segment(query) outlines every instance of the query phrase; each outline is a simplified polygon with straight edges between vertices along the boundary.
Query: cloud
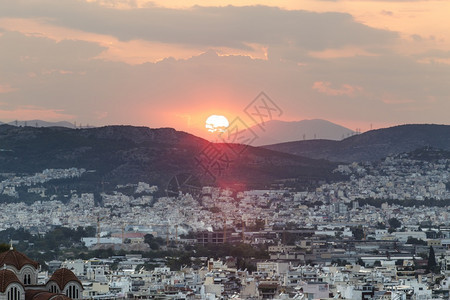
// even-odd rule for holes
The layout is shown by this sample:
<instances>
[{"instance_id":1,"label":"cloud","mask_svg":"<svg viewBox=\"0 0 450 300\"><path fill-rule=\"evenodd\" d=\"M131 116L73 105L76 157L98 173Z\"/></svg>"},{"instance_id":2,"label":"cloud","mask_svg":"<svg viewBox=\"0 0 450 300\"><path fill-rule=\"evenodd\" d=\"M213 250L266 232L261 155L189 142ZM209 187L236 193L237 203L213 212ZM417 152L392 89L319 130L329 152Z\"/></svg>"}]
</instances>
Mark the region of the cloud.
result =
<instances>
[{"instance_id":1,"label":"cloud","mask_svg":"<svg viewBox=\"0 0 450 300\"><path fill-rule=\"evenodd\" d=\"M362 88L358 86L354 86L347 84L343 84L340 88L336 89L331 87L331 82L326 82L318 81L313 84L312 88L320 93L322 93L331 96L340 96L344 95L354 97L357 92L361 92L363 90Z\"/></svg>"},{"instance_id":2,"label":"cloud","mask_svg":"<svg viewBox=\"0 0 450 300\"><path fill-rule=\"evenodd\" d=\"M406 57L382 51L376 56L333 57L326 59L310 59L301 67L294 61L272 59L262 60L240 55L222 56L211 50L187 59L168 58L158 62L135 65L104 60L97 57L104 50L95 43L73 40L66 45L44 37L29 36L18 33L6 32L0 39L0 46L4 55L0 56L0 82L7 82L17 90L13 93L0 94L0 102L7 103L8 107L2 106L1 119L69 119L78 123L99 125L110 124L130 124L157 127L169 126L191 131L197 126L204 130L204 122L207 116L213 114L225 115L231 119L245 115L242 110L261 91L265 91L285 113L283 117L290 120L312 118L362 120L377 123L437 122L448 123L450 66L442 64L419 64L414 57ZM417 115L412 112L418 106L427 108L426 113ZM394 111L390 102L408 99L415 102L396 103ZM187 120L179 115L191 115L188 128ZM303 52L304 57L308 58L308 52Z\"/></svg>"},{"instance_id":3,"label":"cloud","mask_svg":"<svg viewBox=\"0 0 450 300\"><path fill-rule=\"evenodd\" d=\"M7 84L0 84L0 94L4 94L9 93L16 91L16 89L12 88L11 85Z\"/></svg>"},{"instance_id":4,"label":"cloud","mask_svg":"<svg viewBox=\"0 0 450 300\"><path fill-rule=\"evenodd\" d=\"M398 96L390 94L384 94L381 99L384 103L389 104L400 104L413 103L414 101L415 100L404 98L399 98Z\"/></svg>"},{"instance_id":5,"label":"cloud","mask_svg":"<svg viewBox=\"0 0 450 300\"><path fill-rule=\"evenodd\" d=\"M391 11L386 10L382 10L381 13L383 15L388 16L392 16L395 14Z\"/></svg>"},{"instance_id":6,"label":"cloud","mask_svg":"<svg viewBox=\"0 0 450 300\"><path fill-rule=\"evenodd\" d=\"M350 14L329 12L319 13L297 10L290 11L274 7L260 6L234 7L194 7L190 9L172 9L152 6L144 8L116 9L104 6L96 2L87 2L72 0L61 1L37 0L32 2L12 1L4 1L0 3L0 17L27 18L41 18L52 24L88 32L113 36L125 41L136 40L144 40L169 44L174 43L194 46L225 47L246 50L252 49L251 44L274 45L293 45L298 48L316 51L353 45L372 45L389 43L399 35L387 30L375 29L356 22Z\"/></svg>"},{"instance_id":7,"label":"cloud","mask_svg":"<svg viewBox=\"0 0 450 300\"><path fill-rule=\"evenodd\" d=\"M45 69L50 70L66 71L71 71L79 69L79 62L91 59L101 54L106 48L102 47L95 43L77 40L63 40L58 42L49 39L45 37L29 36L16 32L7 31L0 38L0 48L2 51L0 57L0 63L3 71L8 71L14 73L22 69L16 65L12 66L12 62L19 60L25 65L34 69L30 70L40 74L42 62L45 62ZM56 51L59 55L54 55Z\"/></svg>"}]
</instances>

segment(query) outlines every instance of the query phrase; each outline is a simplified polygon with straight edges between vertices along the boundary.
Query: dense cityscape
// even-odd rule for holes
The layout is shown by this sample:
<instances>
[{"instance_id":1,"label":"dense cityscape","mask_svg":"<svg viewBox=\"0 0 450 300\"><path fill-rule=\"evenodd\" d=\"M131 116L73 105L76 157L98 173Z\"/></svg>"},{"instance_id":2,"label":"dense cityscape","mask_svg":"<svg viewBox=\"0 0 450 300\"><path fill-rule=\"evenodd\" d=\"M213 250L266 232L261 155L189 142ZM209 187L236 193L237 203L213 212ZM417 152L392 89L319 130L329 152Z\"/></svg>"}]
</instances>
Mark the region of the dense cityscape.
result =
<instances>
[{"instance_id":1,"label":"dense cityscape","mask_svg":"<svg viewBox=\"0 0 450 300\"><path fill-rule=\"evenodd\" d=\"M78 193L75 189L66 195L55 195L41 184L61 180L75 180L94 170L76 169L48 169L33 175L1 174L5 178L0 184L0 192L11 201L2 205L7 212L0 219L0 230L8 233L11 245L28 253L36 253L38 243L27 237L52 236L60 228L83 233L76 239L55 244L58 250L42 258L39 281L46 282L53 271L59 268L70 269L82 281L84 298L119 298L128 297L192 299L240 298L313 299L436 299L449 297L450 279L450 230L448 201L450 197L450 160L445 158L428 161L416 159L410 153L388 157L382 161L339 165L334 171L346 176L348 180L322 184L311 190L298 192L291 189L251 190L235 191L226 188L204 187L194 194L180 192L176 197L158 197L158 186L142 182L117 186L114 192L100 194L98 200L93 193ZM17 190L25 188L27 193L36 195L42 200L31 203L21 202ZM16 239L19 230L27 232L26 238Z\"/></svg>"},{"instance_id":2,"label":"dense cityscape","mask_svg":"<svg viewBox=\"0 0 450 300\"><path fill-rule=\"evenodd\" d=\"M14 0L0 0L0 300L191 300L264 299L287 300L427 300L450 299L450 0Z\"/></svg>"}]
</instances>

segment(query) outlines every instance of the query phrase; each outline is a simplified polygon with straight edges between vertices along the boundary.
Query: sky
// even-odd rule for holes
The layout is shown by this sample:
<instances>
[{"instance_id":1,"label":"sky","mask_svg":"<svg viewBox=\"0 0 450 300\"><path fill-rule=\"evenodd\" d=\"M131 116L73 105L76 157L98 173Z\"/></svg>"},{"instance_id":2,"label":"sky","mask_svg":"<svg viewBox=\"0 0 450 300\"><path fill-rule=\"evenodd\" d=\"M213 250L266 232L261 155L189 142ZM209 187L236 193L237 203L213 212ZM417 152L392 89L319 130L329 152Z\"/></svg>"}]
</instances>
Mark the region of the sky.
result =
<instances>
[{"instance_id":1,"label":"sky","mask_svg":"<svg viewBox=\"0 0 450 300\"><path fill-rule=\"evenodd\" d=\"M280 110L274 118L289 121L320 118L360 131L408 123L450 124L450 28L448 24L449 0L287 0L283 1L223 0L18 0L0 2L0 121L28 120L67 121L83 126L125 124L153 127L171 127L203 136L207 133L204 121L212 114L225 116L231 121L238 118L251 127L253 121L244 111L263 91Z\"/></svg>"}]
</instances>

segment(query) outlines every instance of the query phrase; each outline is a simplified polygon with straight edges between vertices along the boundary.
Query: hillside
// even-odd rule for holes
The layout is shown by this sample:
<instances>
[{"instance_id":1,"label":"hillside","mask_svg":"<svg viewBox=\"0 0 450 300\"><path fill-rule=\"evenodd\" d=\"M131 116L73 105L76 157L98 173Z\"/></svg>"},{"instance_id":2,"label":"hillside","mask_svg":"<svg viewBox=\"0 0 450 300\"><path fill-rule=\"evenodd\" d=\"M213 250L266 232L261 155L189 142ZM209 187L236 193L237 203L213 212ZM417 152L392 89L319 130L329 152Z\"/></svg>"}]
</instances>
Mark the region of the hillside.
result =
<instances>
[{"instance_id":1,"label":"hillside","mask_svg":"<svg viewBox=\"0 0 450 300\"><path fill-rule=\"evenodd\" d=\"M118 184L135 183L143 181L165 188L173 176L182 173L193 174L201 179L201 184L237 184L253 187L266 187L276 180L291 178L302 178L329 179L335 165L324 160L319 161L265 149L248 146L239 157L231 157L228 167L218 174L215 181L209 176L205 176L196 159L209 143L201 138L169 128L152 129L144 127L118 126L84 129L73 129L58 127L37 128L33 127L18 127L7 125L0 125L0 173L13 173L32 174L47 168L65 168L76 167L96 171L83 176L77 184L76 188L82 191L88 191L113 188ZM217 149L229 149L227 144L214 144ZM244 147L239 145L231 145L235 148Z\"/></svg>"},{"instance_id":2,"label":"hillside","mask_svg":"<svg viewBox=\"0 0 450 300\"><path fill-rule=\"evenodd\" d=\"M264 146L264 148L273 150L316 159L326 159L330 161L341 162L368 161L373 161L381 159L389 155L410 152L423 147L431 147L437 149L450 150L450 125L440 125L422 124L420 125L403 125L382 129L374 130L347 138L341 141L321 140L301 141L284 143Z\"/></svg>"}]
</instances>

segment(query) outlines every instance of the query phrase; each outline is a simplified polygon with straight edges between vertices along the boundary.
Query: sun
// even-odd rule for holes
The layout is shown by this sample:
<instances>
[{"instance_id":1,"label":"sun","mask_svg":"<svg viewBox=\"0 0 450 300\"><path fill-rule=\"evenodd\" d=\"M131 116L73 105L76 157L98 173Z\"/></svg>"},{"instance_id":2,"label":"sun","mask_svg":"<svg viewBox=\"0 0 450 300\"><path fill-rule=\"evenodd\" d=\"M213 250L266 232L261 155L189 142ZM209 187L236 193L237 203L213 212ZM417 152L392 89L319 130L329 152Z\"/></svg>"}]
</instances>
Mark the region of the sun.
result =
<instances>
[{"instance_id":1,"label":"sun","mask_svg":"<svg viewBox=\"0 0 450 300\"><path fill-rule=\"evenodd\" d=\"M228 120L225 116L219 115L212 115L207 118L205 125L205 128L210 132L223 132L227 129L229 125L229 121Z\"/></svg>"}]
</instances>

